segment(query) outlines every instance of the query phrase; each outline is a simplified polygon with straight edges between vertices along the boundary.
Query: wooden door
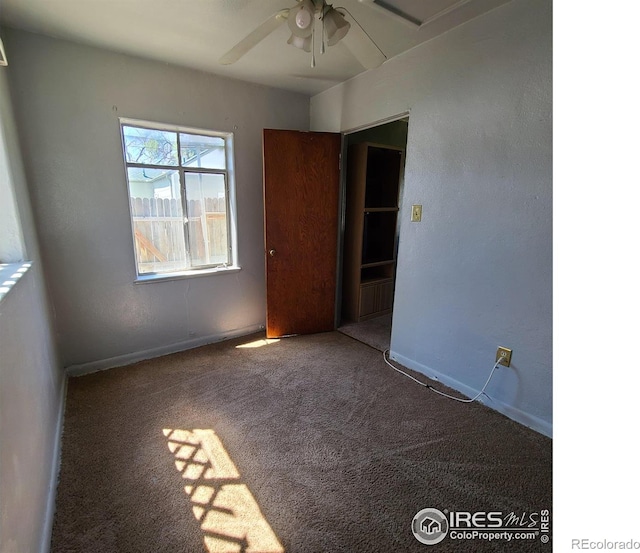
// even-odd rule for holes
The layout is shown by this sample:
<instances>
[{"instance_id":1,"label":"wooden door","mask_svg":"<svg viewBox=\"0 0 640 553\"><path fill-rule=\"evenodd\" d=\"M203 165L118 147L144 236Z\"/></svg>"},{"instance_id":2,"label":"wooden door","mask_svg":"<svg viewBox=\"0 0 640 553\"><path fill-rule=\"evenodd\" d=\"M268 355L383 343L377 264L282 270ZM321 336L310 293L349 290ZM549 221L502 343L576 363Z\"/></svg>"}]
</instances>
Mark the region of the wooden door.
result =
<instances>
[{"instance_id":1,"label":"wooden door","mask_svg":"<svg viewBox=\"0 0 640 553\"><path fill-rule=\"evenodd\" d=\"M267 317L266 331L269 338L329 331L335 329L335 313L339 196L341 138L339 134L265 129L263 133L263 161L265 220L265 254Z\"/></svg>"}]
</instances>

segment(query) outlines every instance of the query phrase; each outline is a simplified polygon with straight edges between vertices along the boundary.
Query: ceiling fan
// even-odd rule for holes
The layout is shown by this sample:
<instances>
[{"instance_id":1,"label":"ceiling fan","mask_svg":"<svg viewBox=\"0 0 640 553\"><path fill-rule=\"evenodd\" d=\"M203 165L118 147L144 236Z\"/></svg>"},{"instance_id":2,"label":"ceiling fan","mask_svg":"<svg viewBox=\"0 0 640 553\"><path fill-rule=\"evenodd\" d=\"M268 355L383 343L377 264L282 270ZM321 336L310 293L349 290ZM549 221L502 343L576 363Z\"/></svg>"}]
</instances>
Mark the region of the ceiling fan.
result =
<instances>
[{"instance_id":1,"label":"ceiling fan","mask_svg":"<svg viewBox=\"0 0 640 553\"><path fill-rule=\"evenodd\" d=\"M368 69L378 67L387 59L385 55L366 32L346 9L341 7L335 8L324 0L298 0L295 6L278 11L262 23L221 57L219 62L225 66L237 61L264 39L286 22L292 33L287 43L312 54L310 66L315 67L316 19L321 27L320 52L325 53L325 47L342 42L363 66ZM344 19L347 14L355 25Z\"/></svg>"}]
</instances>

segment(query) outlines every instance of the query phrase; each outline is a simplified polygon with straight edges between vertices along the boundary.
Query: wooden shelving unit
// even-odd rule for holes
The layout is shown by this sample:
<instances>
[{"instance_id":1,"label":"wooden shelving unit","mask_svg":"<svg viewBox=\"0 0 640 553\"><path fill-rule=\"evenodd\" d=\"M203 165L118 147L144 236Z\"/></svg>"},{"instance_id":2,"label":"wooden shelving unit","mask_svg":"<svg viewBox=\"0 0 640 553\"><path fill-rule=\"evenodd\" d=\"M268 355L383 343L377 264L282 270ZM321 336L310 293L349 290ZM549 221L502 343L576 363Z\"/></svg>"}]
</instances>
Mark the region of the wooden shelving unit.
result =
<instances>
[{"instance_id":1,"label":"wooden shelving unit","mask_svg":"<svg viewBox=\"0 0 640 553\"><path fill-rule=\"evenodd\" d=\"M351 145L348 151L346 205L343 275L343 302L342 311L343 319L357 322L389 313L392 309L396 261L396 241L399 187L404 151L400 148L365 142Z\"/></svg>"}]
</instances>

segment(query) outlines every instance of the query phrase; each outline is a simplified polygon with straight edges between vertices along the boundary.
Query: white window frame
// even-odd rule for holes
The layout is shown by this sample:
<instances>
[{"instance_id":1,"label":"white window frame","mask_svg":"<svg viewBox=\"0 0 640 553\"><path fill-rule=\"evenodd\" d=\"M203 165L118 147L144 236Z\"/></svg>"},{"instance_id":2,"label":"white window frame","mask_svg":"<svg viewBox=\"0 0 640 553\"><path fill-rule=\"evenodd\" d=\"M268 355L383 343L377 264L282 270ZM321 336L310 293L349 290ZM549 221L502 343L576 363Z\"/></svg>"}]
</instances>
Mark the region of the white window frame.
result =
<instances>
[{"instance_id":1,"label":"white window frame","mask_svg":"<svg viewBox=\"0 0 640 553\"><path fill-rule=\"evenodd\" d=\"M131 226L134 264L136 272L136 283L142 283L163 280L170 280L195 276L234 272L240 270L238 263L237 238L237 209L235 188L234 137L233 132L213 131L199 128L168 124L128 118L119 118L119 131L122 144L122 148L129 215ZM150 272L140 273L135 238L135 230L134 217L131 207L130 197L131 193L127 169L137 167L174 171L179 174L182 208L185 219L184 232L188 267L182 270L158 272ZM224 264L209 265L192 267L189 246L187 221L185 173L196 173L224 175L226 188L225 192L227 215L228 262ZM149 129L172 132L177 133L178 149L178 165L172 166L132 163L127 161L123 126L139 127ZM226 169L210 169L197 167L183 166L179 154L179 133L223 138L225 142L225 161Z\"/></svg>"}]
</instances>

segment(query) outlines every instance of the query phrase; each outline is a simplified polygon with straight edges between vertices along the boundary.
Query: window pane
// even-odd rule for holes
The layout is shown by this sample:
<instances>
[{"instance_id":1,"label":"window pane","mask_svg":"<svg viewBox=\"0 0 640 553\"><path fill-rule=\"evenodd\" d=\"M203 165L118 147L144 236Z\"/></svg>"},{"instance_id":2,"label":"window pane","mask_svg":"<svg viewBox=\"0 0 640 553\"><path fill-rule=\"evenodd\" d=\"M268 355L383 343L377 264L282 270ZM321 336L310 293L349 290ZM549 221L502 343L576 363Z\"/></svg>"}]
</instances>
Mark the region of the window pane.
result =
<instances>
[{"instance_id":1,"label":"window pane","mask_svg":"<svg viewBox=\"0 0 640 553\"><path fill-rule=\"evenodd\" d=\"M181 153L180 157L182 165L186 167L199 167L211 169L226 169L225 148L225 143L224 138L201 135L196 135L180 133L180 147Z\"/></svg>"},{"instance_id":2,"label":"window pane","mask_svg":"<svg viewBox=\"0 0 640 553\"><path fill-rule=\"evenodd\" d=\"M225 175L193 173L185 173L186 185L187 207L189 223L189 236L191 259L192 266L215 265L230 263L228 242Z\"/></svg>"},{"instance_id":3,"label":"window pane","mask_svg":"<svg viewBox=\"0 0 640 553\"><path fill-rule=\"evenodd\" d=\"M155 165L178 166L177 145L177 134L173 132L122 125L125 146L126 160L129 163L137 163Z\"/></svg>"},{"instance_id":4,"label":"window pane","mask_svg":"<svg viewBox=\"0 0 640 553\"><path fill-rule=\"evenodd\" d=\"M138 274L159 273L183 270L187 268L187 260L184 236L184 221L178 172L146 168L127 168L129 186L131 211L135 240Z\"/></svg>"}]
</instances>

